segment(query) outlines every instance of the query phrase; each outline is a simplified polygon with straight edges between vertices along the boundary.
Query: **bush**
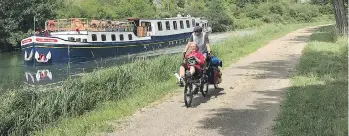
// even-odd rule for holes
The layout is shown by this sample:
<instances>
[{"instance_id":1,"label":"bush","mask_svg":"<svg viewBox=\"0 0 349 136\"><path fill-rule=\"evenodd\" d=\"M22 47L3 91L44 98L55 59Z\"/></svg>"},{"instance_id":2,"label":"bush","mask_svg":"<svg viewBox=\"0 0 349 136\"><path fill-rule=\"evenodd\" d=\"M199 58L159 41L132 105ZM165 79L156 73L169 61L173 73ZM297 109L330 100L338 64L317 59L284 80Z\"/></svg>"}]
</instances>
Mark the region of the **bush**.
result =
<instances>
[{"instance_id":1,"label":"bush","mask_svg":"<svg viewBox=\"0 0 349 136\"><path fill-rule=\"evenodd\" d=\"M235 27L239 28L247 26L255 26L259 24L258 21L251 22L247 22L246 16L247 17L253 20L247 20L249 21L255 20L257 19L264 23L288 23L305 22L309 22L316 21L315 17L316 18L324 14L328 14L332 11L330 5L323 6L307 4L293 4L289 2L281 1L275 1L274 3L270 3L251 4L249 3L245 4L243 8L238 8L234 11L233 16L237 19Z\"/></svg>"},{"instance_id":2,"label":"bush","mask_svg":"<svg viewBox=\"0 0 349 136\"><path fill-rule=\"evenodd\" d=\"M275 14L279 14L280 16L284 16L282 15L286 14L286 10L285 6L281 3L274 3L276 4L271 4L269 9L271 13Z\"/></svg>"},{"instance_id":3,"label":"bush","mask_svg":"<svg viewBox=\"0 0 349 136\"><path fill-rule=\"evenodd\" d=\"M264 16L261 20L266 23L271 23L273 19L269 16Z\"/></svg>"},{"instance_id":4,"label":"bush","mask_svg":"<svg viewBox=\"0 0 349 136\"><path fill-rule=\"evenodd\" d=\"M258 10L255 10L248 12L246 16L252 19L255 19L260 18L264 15L263 12L259 12Z\"/></svg>"},{"instance_id":5,"label":"bush","mask_svg":"<svg viewBox=\"0 0 349 136\"><path fill-rule=\"evenodd\" d=\"M296 4L290 7L289 15L297 21L302 22L310 22L314 20L314 18L320 16L319 7L315 5L305 4Z\"/></svg>"},{"instance_id":6,"label":"bush","mask_svg":"<svg viewBox=\"0 0 349 136\"><path fill-rule=\"evenodd\" d=\"M328 5L323 5L319 7L319 12L322 14L333 15L334 14L332 5L330 4L326 4Z\"/></svg>"},{"instance_id":7,"label":"bush","mask_svg":"<svg viewBox=\"0 0 349 136\"><path fill-rule=\"evenodd\" d=\"M235 19L234 26L235 29L242 29L252 27L260 26L264 23L260 20L254 20L247 18L243 18L241 19Z\"/></svg>"},{"instance_id":8,"label":"bush","mask_svg":"<svg viewBox=\"0 0 349 136\"><path fill-rule=\"evenodd\" d=\"M167 12L159 12L161 13L157 13L159 14L155 17L160 18L167 18L172 17L171 13Z\"/></svg>"},{"instance_id":9,"label":"bush","mask_svg":"<svg viewBox=\"0 0 349 136\"><path fill-rule=\"evenodd\" d=\"M261 6L257 5L249 4L245 6L241 11L241 12L246 14L246 17L248 17L252 19L257 19L263 17L263 15L268 14L268 9L266 8L261 8ZM262 7L264 7L263 5Z\"/></svg>"}]
</instances>

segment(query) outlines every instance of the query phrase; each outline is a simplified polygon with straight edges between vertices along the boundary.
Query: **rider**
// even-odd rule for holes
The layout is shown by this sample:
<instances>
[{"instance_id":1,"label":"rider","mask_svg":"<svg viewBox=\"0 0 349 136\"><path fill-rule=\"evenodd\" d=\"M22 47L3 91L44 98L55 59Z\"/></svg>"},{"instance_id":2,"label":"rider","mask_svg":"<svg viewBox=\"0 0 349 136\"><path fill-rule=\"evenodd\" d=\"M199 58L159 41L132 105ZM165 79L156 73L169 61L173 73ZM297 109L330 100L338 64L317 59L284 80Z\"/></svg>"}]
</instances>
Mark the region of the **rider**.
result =
<instances>
[{"instance_id":1,"label":"rider","mask_svg":"<svg viewBox=\"0 0 349 136\"><path fill-rule=\"evenodd\" d=\"M203 70L202 69L205 59L204 55L199 51L199 49L198 45L194 42L190 42L189 44L188 42L189 48L190 46L191 52L189 54L185 55L185 57L186 59L192 57L195 59L196 63L194 65L190 65L186 63L185 62L181 64L180 69L180 74L179 74L181 78L178 85L183 86L183 80L185 77L185 70L188 69L190 70L190 76L194 75L195 73L199 73Z\"/></svg>"},{"instance_id":2,"label":"rider","mask_svg":"<svg viewBox=\"0 0 349 136\"><path fill-rule=\"evenodd\" d=\"M206 59L207 55L211 53L211 49L209 43L208 35L210 34L203 32L202 33L203 29L201 26L195 26L192 34L187 45L186 46L183 52L183 55L184 57L188 49L190 43L193 42L197 43L199 48L199 51L204 54L204 55Z\"/></svg>"}]
</instances>

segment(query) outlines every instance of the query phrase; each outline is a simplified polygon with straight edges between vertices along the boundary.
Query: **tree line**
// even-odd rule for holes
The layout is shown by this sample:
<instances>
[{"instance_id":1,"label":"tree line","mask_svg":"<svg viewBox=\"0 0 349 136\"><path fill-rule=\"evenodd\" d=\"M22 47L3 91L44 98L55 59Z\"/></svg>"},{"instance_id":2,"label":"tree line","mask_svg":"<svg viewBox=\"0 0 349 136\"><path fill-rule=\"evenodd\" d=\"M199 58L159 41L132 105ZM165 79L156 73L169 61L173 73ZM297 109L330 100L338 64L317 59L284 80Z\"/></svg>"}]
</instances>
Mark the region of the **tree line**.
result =
<instances>
[{"instance_id":1,"label":"tree line","mask_svg":"<svg viewBox=\"0 0 349 136\"><path fill-rule=\"evenodd\" d=\"M341 0L311 0L307 3L300 3L300 0L208 0L23 0L19 1L9 0L2 0L0 3L0 36L0 51L12 51L20 46L20 40L28 36L33 32L34 24L34 16L36 19L36 26L44 27L44 22L49 19L77 17L93 19L111 19L122 20L129 17L154 18L170 17L175 16L179 13L205 17L211 22L214 31L219 32L258 26L267 23L280 23L311 22L316 18L323 15L331 15L336 18L338 27L343 32L347 32L347 23L346 14L347 1Z\"/></svg>"}]
</instances>

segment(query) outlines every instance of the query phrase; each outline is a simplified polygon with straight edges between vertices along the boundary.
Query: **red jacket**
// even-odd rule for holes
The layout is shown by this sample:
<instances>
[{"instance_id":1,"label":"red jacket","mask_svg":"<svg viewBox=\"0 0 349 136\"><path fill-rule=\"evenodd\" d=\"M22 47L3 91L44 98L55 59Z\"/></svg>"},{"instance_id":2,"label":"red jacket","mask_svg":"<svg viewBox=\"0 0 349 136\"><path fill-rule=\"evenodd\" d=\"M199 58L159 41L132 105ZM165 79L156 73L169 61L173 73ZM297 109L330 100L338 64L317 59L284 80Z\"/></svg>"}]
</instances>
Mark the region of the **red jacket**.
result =
<instances>
[{"instance_id":1,"label":"red jacket","mask_svg":"<svg viewBox=\"0 0 349 136\"><path fill-rule=\"evenodd\" d=\"M185 59L186 58L193 56L196 56L200 61L201 62L196 64L193 66L199 69L202 69L203 66L205 62L204 63L205 59L205 58L203 54L199 51L194 51L190 52L190 53L185 55ZM189 64L187 64L187 67L189 67Z\"/></svg>"}]
</instances>

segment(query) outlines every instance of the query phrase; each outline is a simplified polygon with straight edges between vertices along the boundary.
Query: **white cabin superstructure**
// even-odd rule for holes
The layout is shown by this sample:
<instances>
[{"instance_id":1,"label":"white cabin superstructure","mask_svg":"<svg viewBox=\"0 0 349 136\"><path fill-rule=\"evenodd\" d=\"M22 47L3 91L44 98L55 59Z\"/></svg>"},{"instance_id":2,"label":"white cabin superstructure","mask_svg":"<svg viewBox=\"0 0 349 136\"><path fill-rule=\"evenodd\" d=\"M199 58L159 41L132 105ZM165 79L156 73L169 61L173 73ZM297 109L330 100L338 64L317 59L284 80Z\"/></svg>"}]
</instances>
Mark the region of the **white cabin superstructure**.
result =
<instances>
[{"instance_id":1,"label":"white cabin superstructure","mask_svg":"<svg viewBox=\"0 0 349 136\"><path fill-rule=\"evenodd\" d=\"M202 26L204 31L209 26L208 21L201 18L188 16L186 17L176 16L178 17L159 19L149 19L129 18L127 22L113 21L105 21L93 20L89 22L87 19L83 18L62 19L56 20L50 20L46 22L46 30L49 30L49 37L54 37L71 42L93 43L96 42L125 42L134 41L151 40L151 36L167 36L180 34L184 33L188 33L192 32L193 28L198 25Z\"/></svg>"},{"instance_id":2,"label":"white cabin superstructure","mask_svg":"<svg viewBox=\"0 0 349 136\"><path fill-rule=\"evenodd\" d=\"M162 36L173 35L177 34L184 33L192 32L195 25L196 19L193 17L183 17L179 18L179 17L177 18L168 18L160 20L143 20L146 21L151 22L152 25L154 29L153 30L152 34L158 36ZM141 21L143 21L142 19Z\"/></svg>"}]
</instances>

